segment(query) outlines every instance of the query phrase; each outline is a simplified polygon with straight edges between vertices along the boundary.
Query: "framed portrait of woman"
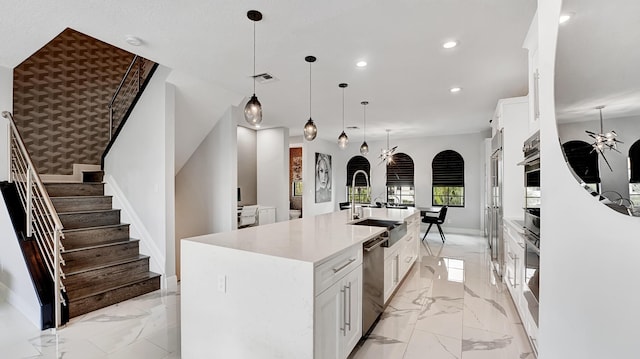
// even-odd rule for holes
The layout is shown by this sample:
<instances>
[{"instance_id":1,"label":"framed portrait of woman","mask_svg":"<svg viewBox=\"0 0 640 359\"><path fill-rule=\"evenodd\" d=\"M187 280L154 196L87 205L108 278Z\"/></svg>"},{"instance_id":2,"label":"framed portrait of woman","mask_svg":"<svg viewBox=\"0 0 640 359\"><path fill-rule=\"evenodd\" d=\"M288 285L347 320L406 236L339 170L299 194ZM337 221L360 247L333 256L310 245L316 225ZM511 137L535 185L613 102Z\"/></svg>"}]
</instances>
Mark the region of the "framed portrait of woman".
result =
<instances>
[{"instance_id":1,"label":"framed portrait of woman","mask_svg":"<svg viewBox=\"0 0 640 359\"><path fill-rule=\"evenodd\" d=\"M332 177L331 156L327 154L315 153L315 203L331 202L332 194Z\"/></svg>"}]
</instances>

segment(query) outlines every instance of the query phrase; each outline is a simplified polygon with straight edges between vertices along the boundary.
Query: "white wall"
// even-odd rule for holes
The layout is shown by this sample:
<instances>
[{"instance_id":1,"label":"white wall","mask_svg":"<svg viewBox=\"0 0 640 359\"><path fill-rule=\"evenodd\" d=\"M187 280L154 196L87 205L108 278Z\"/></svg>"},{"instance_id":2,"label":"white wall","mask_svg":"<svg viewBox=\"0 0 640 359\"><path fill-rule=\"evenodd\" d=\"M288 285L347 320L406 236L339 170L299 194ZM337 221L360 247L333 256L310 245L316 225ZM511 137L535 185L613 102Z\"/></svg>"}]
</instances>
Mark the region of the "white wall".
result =
<instances>
[{"instance_id":1,"label":"white wall","mask_svg":"<svg viewBox=\"0 0 640 359\"><path fill-rule=\"evenodd\" d=\"M237 118L242 115L242 110L231 106L205 138L175 177L176 225L175 231L177 240L176 247L177 272L179 277L180 239L211 233L230 231L237 228Z\"/></svg>"},{"instance_id":2,"label":"white wall","mask_svg":"<svg viewBox=\"0 0 640 359\"><path fill-rule=\"evenodd\" d=\"M141 240L141 252L151 256L151 270L163 274L165 280L175 275L175 267L170 257L174 257L174 231L172 230L174 218L173 198L174 192L173 176L174 172L174 142L173 85L167 84L166 79L170 72L168 68L160 66L157 70L121 132L116 142L105 159L105 192L114 196L114 207L122 209L122 222L131 223L131 236Z\"/></svg>"},{"instance_id":3,"label":"white wall","mask_svg":"<svg viewBox=\"0 0 640 359\"><path fill-rule=\"evenodd\" d=\"M541 174L542 196L541 261L540 304L539 359L573 358L629 358L637 356L638 326L637 320L640 316L640 307L638 303L638 265L640 219L621 215L603 206L578 185L565 163L558 139L554 108L554 66L558 24L561 5L560 0L540 0L538 12L540 24L539 29L541 137Z\"/></svg>"},{"instance_id":4,"label":"white wall","mask_svg":"<svg viewBox=\"0 0 640 359\"><path fill-rule=\"evenodd\" d=\"M330 142L317 138L313 141L303 141L302 150L303 161L302 165L303 175L303 217L308 217L335 211L338 206L336 198L344 197L344 186L338 181L346 176L346 162L342 156L336 142ZM332 176L331 180L332 190L332 201L321 203L315 203L315 153L331 154L332 168Z\"/></svg>"},{"instance_id":5,"label":"white wall","mask_svg":"<svg viewBox=\"0 0 640 359\"><path fill-rule=\"evenodd\" d=\"M529 101L527 97L520 97L508 99L500 100L502 108L501 120L503 127L503 151L502 206L504 218L514 218L523 219L523 208L525 204L524 175L524 167L517 164L523 161L524 157L522 150L524 141L529 137L529 105Z\"/></svg>"},{"instance_id":6,"label":"white wall","mask_svg":"<svg viewBox=\"0 0 640 359\"><path fill-rule=\"evenodd\" d=\"M640 118L636 117L612 118L607 118L606 113L603 115L605 131L615 130L619 138L623 143L618 144L618 149L621 153L606 150L605 155L612 168L611 171L600 155L599 158L599 167L601 182L601 192L610 191L614 191L619 193L625 198L629 199L629 194L628 159L629 149L636 141L640 140ZM560 138L562 143L572 140L581 140L591 144L594 140L586 135L585 130L590 130L594 132L600 132L599 118L595 120L589 121L563 124L558 126ZM598 118L599 114L595 111L593 117Z\"/></svg>"},{"instance_id":7,"label":"white wall","mask_svg":"<svg viewBox=\"0 0 640 359\"><path fill-rule=\"evenodd\" d=\"M484 155L480 149L484 144L484 140L489 134L488 129L486 133L481 133L447 136L440 136L395 140L391 132L390 146L398 145L397 152L409 155L414 160L414 179L417 207L430 207L432 203L432 173L431 164L433 159L439 152L450 149L460 153L465 163L465 208L450 208L447 215L447 223L443 226L451 231L479 233L482 199L484 195L484 173L483 169ZM334 179L334 195L336 206L340 202L346 201L346 165L349 159L356 155L360 155L359 150L360 143L349 143L348 148L343 151L338 150L337 143L328 143L328 147L339 154L333 159ZM378 155L381 149L386 148L386 141L369 142L370 152L366 157L371 162L371 169L372 201L376 196L381 196L382 202L386 202L386 168L384 164L380 165ZM307 196L307 180L305 176L305 196ZM303 151L304 159L310 154ZM305 201L305 214L307 214L307 201ZM303 172L307 174L304 163Z\"/></svg>"},{"instance_id":8,"label":"white wall","mask_svg":"<svg viewBox=\"0 0 640 359\"><path fill-rule=\"evenodd\" d=\"M238 182L237 187L241 188L241 201L238 202L239 205L250 205L259 203L257 199L257 136L256 131L242 126L237 126L237 149Z\"/></svg>"},{"instance_id":9,"label":"white wall","mask_svg":"<svg viewBox=\"0 0 640 359\"><path fill-rule=\"evenodd\" d=\"M0 66L0 112L5 111L13 112L13 71L12 69ZM9 179L9 121L0 116L0 181L4 181Z\"/></svg>"},{"instance_id":10,"label":"white wall","mask_svg":"<svg viewBox=\"0 0 640 359\"><path fill-rule=\"evenodd\" d=\"M258 180L257 189L257 204L264 206L276 207L276 221L285 221L289 219L289 132L288 128L273 128L257 131L257 176Z\"/></svg>"},{"instance_id":11,"label":"white wall","mask_svg":"<svg viewBox=\"0 0 640 359\"><path fill-rule=\"evenodd\" d=\"M29 273L21 250L3 197L0 194L0 301L5 300L18 310L36 327L40 328L41 324L40 305Z\"/></svg>"}]
</instances>

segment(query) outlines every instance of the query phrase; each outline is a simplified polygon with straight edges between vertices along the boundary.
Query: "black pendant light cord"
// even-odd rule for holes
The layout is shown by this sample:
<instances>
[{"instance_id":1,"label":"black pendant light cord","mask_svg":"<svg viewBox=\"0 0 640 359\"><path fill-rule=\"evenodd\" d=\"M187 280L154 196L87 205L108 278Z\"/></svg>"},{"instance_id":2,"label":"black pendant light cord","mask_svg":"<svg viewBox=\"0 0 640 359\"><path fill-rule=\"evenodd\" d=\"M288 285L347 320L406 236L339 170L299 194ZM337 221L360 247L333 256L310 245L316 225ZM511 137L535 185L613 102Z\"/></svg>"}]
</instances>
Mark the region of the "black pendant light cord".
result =
<instances>
[{"instance_id":1,"label":"black pendant light cord","mask_svg":"<svg viewBox=\"0 0 640 359\"><path fill-rule=\"evenodd\" d=\"M345 88L343 87L342 111L342 117L343 127L343 131L344 133L345 125Z\"/></svg>"},{"instance_id":2,"label":"black pendant light cord","mask_svg":"<svg viewBox=\"0 0 640 359\"><path fill-rule=\"evenodd\" d=\"M600 115L600 134L604 134L603 124L602 109L602 108L599 109Z\"/></svg>"},{"instance_id":3,"label":"black pendant light cord","mask_svg":"<svg viewBox=\"0 0 640 359\"><path fill-rule=\"evenodd\" d=\"M256 21L253 21L254 25L253 34L253 80L253 92L255 96L256 71Z\"/></svg>"},{"instance_id":4,"label":"black pendant light cord","mask_svg":"<svg viewBox=\"0 0 640 359\"><path fill-rule=\"evenodd\" d=\"M311 66L312 62L309 62L310 69L309 70L310 74L309 91L310 99L309 104L309 108L310 118L312 118L311 113L311 108L312 88L311 84L312 80Z\"/></svg>"},{"instance_id":5,"label":"black pendant light cord","mask_svg":"<svg viewBox=\"0 0 640 359\"><path fill-rule=\"evenodd\" d=\"M363 111L364 116L363 121L364 119L363 132L363 141L366 142L366 105L364 105L364 113Z\"/></svg>"}]
</instances>

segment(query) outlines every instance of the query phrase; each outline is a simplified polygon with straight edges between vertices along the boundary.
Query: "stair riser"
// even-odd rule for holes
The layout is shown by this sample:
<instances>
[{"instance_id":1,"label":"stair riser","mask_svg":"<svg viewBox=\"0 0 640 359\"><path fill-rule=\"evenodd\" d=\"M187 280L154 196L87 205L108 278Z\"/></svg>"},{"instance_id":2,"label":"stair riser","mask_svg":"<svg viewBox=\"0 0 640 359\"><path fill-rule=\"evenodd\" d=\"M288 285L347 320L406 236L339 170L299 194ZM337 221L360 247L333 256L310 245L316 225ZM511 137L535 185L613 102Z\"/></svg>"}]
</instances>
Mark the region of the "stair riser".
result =
<instances>
[{"instance_id":1,"label":"stair riser","mask_svg":"<svg viewBox=\"0 0 640 359\"><path fill-rule=\"evenodd\" d=\"M153 278L108 292L103 293L76 301L71 301L69 304L69 314L70 318L75 317L117 303L160 289L160 276Z\"/></svg>"},{"instance_id":2,"label":"stair riser","mask_svg":"<svg viewBox=\"0 0 640 359\"><path fill-rule=\"evenodd\" d=\"M107 196L99 197L92 197L79 196L75 197L52 197L52 202L57 212L71 212L112 209L112 198Z\"/></svg>"},{"instance_id":3,"label":"stair riser","mask_svg":"<svg viewBox=\"0 0 640 359\"><path fill-rule=\"evenodd\" d=\"M115 287L130 282L134 278L149 271L149 258L147 257L135 261L80 273L73 275L69 275L64 282L68 293L71 298L84 296L88 293L95 292L97 288L104 287Z\"/></svg>"},{"instance_id":4,"label":"stair riser","mask_svg":"<svg viewBox=\"0 0 640 359\"><path fill-rule=\"evenodd\" d=\"M59 217L65 229L75 229L80 228L101 226L119 224L120 222L120 210L113 210L111 211L100 212L76 213L67 214L63 213L59 214Z\"/></svg>"},{"instance_id":5,"label":"stair riser","mask_svg":"<svg viewBox=\"0 0 640 359\"><path fill-rule=\"evenodd\" d=\"M65 238L63 241L64 248L68 250L88 246L110 243L117 241L125 240L129 238L129 225L127 224L115 227L99 228L68 232L65 232Z\"/></svg>"},{"instance_id":6,"label":"stair riser","mask_svg":"<svg viewBox=\"0 0 640 359\"><path fill-rule=\"evenodd\" d=\"M101 183L49 183L45 185L46 189L50 197L82 196L97 196L104 195L104 185Z\"/></svg>"},{"instance_id":7,"label":"stair riser","mask_svg":"<svg viewBox=\"0 0 640 359\"><path fill-rule=\"evenodd\" d=\"M63 253L63 257L67 265L63 268L66 273L72 273L86 268L124 259L137 257L139 253L139 245L138 241L132 241L110 246L94 248L67 253Z\"/></svg>"},{"instance_id":8,"label":"stair riser","mask_svg":"<svg viewBox=\"0 0 640 359\"><path fill-rule=\"evenodd\" d=\"M100 183L103 181L104 173L103 171L83 171L83 182L86 183Z\"/></svg>"}]
</instances>

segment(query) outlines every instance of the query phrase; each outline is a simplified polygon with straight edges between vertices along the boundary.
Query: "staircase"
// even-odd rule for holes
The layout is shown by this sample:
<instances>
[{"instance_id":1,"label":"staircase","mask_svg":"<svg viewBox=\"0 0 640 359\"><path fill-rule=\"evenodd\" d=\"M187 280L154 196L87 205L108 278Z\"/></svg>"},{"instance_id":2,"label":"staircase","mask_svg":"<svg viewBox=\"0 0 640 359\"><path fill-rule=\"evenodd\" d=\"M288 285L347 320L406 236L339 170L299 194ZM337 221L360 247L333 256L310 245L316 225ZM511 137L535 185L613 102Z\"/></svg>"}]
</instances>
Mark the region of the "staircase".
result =
<instances>
[{"instance_id":1,"label":"staircase","mask_svg":"<svg viewBox=\"0 0 640 359\"><path fill-rule=\"evenodd\" d=\"M104 185L102 181L102 170L83 174L83 183L45 183L46 189L64 227L62 243L64 247L62 255L66 264L63 269L67 278L63 280L68 298L69 319L140 295L160 289L160 275L149 271L149 256L139 254L139 240L129 238L129 225L120 222L120 210L112 208L112 197L104 195Z\"/></svg>"}]
</instances>

